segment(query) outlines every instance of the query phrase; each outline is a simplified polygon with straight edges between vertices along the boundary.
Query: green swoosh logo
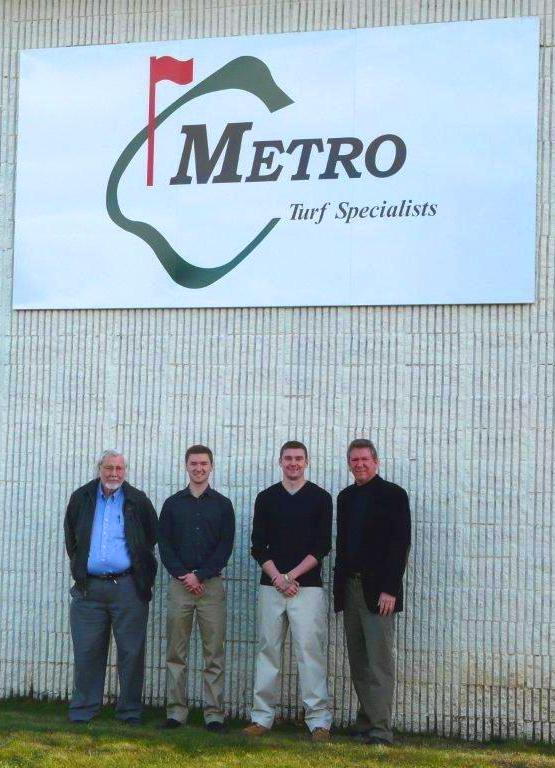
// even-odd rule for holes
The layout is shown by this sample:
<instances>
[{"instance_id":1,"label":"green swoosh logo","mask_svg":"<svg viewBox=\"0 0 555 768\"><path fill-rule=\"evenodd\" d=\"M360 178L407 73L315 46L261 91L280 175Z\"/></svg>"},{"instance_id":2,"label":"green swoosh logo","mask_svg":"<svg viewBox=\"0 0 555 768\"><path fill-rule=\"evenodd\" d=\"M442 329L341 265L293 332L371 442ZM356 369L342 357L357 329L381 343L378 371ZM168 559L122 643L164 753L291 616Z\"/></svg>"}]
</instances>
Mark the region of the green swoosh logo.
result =
<instances>
[{"instance_id":1,"label":"green swoosh logo","mask_svg":"<svg viewBox=\"0 0 555 768\"><path fill-rule=\"evenodd\" d=\"M147 127L145 127L127 145L116 162L109 178L106 193L106 205L108 214L116 225L140 238L149 245L170 277L181 286L189 288L203 288L216 282L239 264L257 247L279 222L279 218L272 218L245 247L232 259L218 267L206 268L194 265L178 254L162 234L148 223L129 219L122 213L118 200L118 188L120 181L128 166L147 139ZM209 93L231 89L247 91L258 97L266 106L270 112L274 112L294 102L277 86L267 66L260 60L254 57L240 57L233 60L192 88L158 115L155 121L156 129L180 107L198 97Z\"/></svg>"}]
</instances>

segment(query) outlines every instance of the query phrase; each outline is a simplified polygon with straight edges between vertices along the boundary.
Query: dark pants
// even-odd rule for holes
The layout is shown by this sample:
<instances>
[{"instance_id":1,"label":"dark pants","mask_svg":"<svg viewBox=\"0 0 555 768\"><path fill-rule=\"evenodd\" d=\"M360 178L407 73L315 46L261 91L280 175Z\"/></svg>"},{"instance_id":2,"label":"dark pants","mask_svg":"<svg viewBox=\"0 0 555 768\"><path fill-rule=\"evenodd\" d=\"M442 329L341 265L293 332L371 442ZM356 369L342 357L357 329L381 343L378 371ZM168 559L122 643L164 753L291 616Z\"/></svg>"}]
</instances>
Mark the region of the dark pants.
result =
<instances>
[{"instance_id":1,"label":"dark pants","mask_svg":"<svg viewBox=\"0 0 555 768\"><path fill-rule=\"evenodd\" d=\"M359 700L359 710L355 725L358 729L388 742L392 742L393 737L391 721L395 676L394 645L394 615L382 616L370 612L366 605L360 580L348 578L346 587L344 617L344 624L352 681Z\"/></svg>"},{"instance_id":2,"label":"dark pants","mask_svg":"<svg viewBox=\"0 0 555 768\"><path fill-rule=\"evenodd\" d=\"M118 719L139 718L142 711L142 690L143 686L146 628L148 616L148 603L141 601L137 594L132 576L128 575L113 581L88 578L85 596L74 586L71 591L72 599L70 611L70 620L74 651L74 689L68 715L71 721L89 720L98 712L102 704L110 634L112 628L117 648L117 667L120 689L116 710Z\"/></svg>"}]
</instances>

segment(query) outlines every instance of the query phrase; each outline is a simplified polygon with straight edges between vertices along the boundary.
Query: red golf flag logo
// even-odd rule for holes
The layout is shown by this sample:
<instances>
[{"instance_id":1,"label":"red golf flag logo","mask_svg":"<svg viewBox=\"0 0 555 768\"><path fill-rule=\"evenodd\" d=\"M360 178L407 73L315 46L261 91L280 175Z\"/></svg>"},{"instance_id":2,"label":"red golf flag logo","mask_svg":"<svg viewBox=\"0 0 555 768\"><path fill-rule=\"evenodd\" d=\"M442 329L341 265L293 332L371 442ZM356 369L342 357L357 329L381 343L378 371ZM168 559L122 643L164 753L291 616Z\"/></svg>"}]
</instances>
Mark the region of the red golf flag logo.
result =
<instances>
[{"instance_id":1,"label":"red golf flag logo","mask_svg":"<svg viewBox=\"0 0 555 768\"><path fill-rule=\"evenodd\" d=\"M155 118L155 104L156 84L165 79L180 85L189 84L193 79L193 59L182 61L169 56L158 57L152 56L150 60L150 71L149 94L147 150L147 186L153 186L154 150Z\"/></svg>"},{"instance_id":2,"label":"red golf flag logo","mask_svg":"<svg viewBox=\"0 0 555 768\"><path fill-rule=\"evenodd\" d=\"M129 218L122 212L118 196L118 187L128 167L147 141L153 139L154 130L179 109L202 96L236 90L254 95L272 114L293 104L293 100L277 85L268 66L260 59L250 56L241 56L232 60L189 89L156 115L154 101L155 83L166 78L179 84L192 82L193 75L193 60L179 61L170 57L151 58L149 123L132 138L120 155L111 171L106 190L106 209L111 220L122 229L140 238L150 247L172 280L185 288L200 289L211 285L225 276L246 259L262 242L281 220L273 216L235 256L217 266L198 266L180 255L161 232L148 222ZM242 134L251 123L237 124ZM204 159L211 166L211 157L199 159L201 167ZM153 148L152 144L150 171L153 166ZM207 179L213 171L207 167ZM229 150L229 142L225 149L226 157ZM231 123L231 131L237 133ZM237 151L240 144L235 141Z\"/></svg>"}]
</instances>

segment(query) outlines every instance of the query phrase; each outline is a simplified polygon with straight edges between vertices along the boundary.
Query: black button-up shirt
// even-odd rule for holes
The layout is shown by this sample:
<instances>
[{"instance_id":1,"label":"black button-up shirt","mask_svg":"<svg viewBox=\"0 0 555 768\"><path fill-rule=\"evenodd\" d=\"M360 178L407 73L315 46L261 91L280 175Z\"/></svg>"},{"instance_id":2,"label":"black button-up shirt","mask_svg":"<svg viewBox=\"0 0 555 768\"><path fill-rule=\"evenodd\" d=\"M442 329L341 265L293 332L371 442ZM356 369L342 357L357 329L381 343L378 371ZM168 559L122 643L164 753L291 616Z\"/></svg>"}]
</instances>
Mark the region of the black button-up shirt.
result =
<instances>
[{"instance_id":1,"label":"black button-up shirt","mask_svg":"<svg viewBox=\"0 0 555 768\"><path fill-rule=\"evenodd\" d=\"M158 535L159 549L162 562L170 574L176 578L190 572L195 571L200 581L219 575L227 563L232 552L235 528L234 510L231 501L213 489L208 487L199 497L195 497L187 487L167 499L164 503L159 520Z\"/></svg>"}]
</instances>

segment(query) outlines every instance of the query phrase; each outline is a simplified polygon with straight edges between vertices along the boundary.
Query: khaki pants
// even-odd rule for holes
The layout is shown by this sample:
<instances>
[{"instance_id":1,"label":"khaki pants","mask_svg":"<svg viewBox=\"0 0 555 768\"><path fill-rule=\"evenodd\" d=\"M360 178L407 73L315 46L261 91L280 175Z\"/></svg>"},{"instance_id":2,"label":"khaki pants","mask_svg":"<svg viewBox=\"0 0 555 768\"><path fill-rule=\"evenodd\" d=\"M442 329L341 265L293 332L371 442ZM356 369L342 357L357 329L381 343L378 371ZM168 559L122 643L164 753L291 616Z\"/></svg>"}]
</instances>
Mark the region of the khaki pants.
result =
<instances>
[{"instance_id":1,"label":"khaki pants","mask_svg":"<svg viewBox=\"0 0 555 768\"><path fill-rule=\"evenodd\" d=\"M352 680L360 705L355 727L373 736L392 743L393 737L391 722L395 675L394 652L394 615L386 616L371 613L366 605L360 580L349 578L346 587L344 615L344 625Z\"/></svg>"},{"instance_id":2,"label":"khaki pants","mask_svg":"<svg viewBox=\"0 0 555 768\"><path fill-rule=\"evenodd\" d=\"M270 729L274 723L276 701L279 694L280 663L287 627L291 628L291 636L298 666L301 694L305 710L305 722L311 732L316 728L330 729L332 718L327 683L326 653L327 607L324 591L321 587L301 587L297 595L290 598L285 597L272 586L262 585L260 589L258 601L258 627L259 639L255 673L253 708L251 714L252 721Z\"/></svg>"},{"instance_id":3,"label":"khaki pants","mask_svg":"<svg viewBox=\"0 0 555 768\"><path fill-rule=\"evenodd\" d=\"M204 582L204 593L199 597L193 595L176 579L171 579L169 586L167 628L168 632L167 651L167 717L183 722L187 720L188 706L186 692L188 652L195 611L202 641L204 662L204 683L203 690L205 723L224 721L223 697L224 681L224 648L226 617L226 597L221 577L215 577Z\"/></svg>"}]
</instances>

